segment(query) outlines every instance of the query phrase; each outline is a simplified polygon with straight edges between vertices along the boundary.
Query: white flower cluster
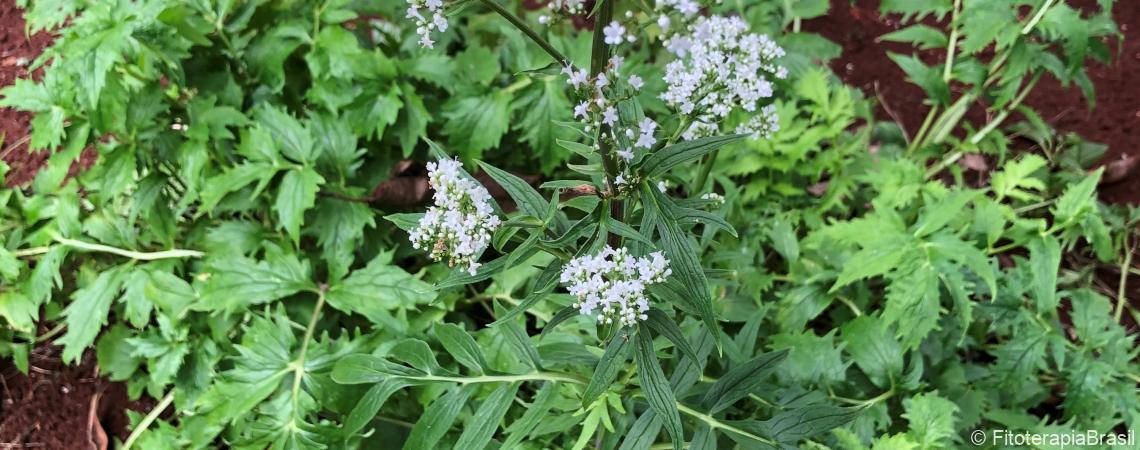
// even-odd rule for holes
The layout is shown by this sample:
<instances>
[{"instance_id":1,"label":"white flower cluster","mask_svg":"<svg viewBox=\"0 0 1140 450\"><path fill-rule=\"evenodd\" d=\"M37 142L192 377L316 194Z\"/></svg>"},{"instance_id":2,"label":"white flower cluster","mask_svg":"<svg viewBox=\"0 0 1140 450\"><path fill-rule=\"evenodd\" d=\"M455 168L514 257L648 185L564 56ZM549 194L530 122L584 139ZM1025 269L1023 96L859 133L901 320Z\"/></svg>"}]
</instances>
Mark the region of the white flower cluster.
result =
<instances>
[{"instance_id":1,"label":"white flower cluster","mask_svg":"<svg viewBox=\"0 0 1140 450\"><path fill-rule=\"evenodd\" d=\"M719 132L719 124L733 112L740 109L755 116L737 128L737 132L753 134L758 137L765 137L777 129L774 107L760 107L760 100L772 97L774 88L768 76L783 79L787 74L786 69L773 62L785 52L767 36L750 33L748 24L739 17L703 16L691 21L681 30L665 39L665 47L678 58L667 65L664 80L667 84L667 91L661 94L662 99L685 115L691 116L693 123L683 136L687 140ZM663 0L664 4L685 14L689 12L688 0Z\"/></svg>"},{"instance_id":2,"label":"white flower cluster","mask_svg":"<svg viewBox=\"0 0 1140 450\"><path fill-rule=\"evenodd\" d=\"M643 257L634 257L624 248L615 249L608 246L597 254L574 258L565 265L561 273L561 282L568 285L569 293L578 299L574 304L584 315L596 315L598 322L608 324L617 322L624 326L631 326L646 318L649 306L645 291L648 285L662 282L672 273L667 259L658 251Z\"/></svg>"},{"instance_id":3,"label":"white flower cluster","mask_svg":"<svg viewBox=\"0 0 1140 450\"><path fill-rule=\"evenodd\" d=\"M447 259L449 266L465 266L468 273L474 276L480 264L476 261L490 243L494 231L500 224L500 218L495 214L488 191L482 186L461 174L461 164L457 161L448 159L426 164L429 171L429 183L433 190L434 206L428 209L416 229L411 232L410 238L414 248L429 250L429 256L436 261Z\"/></svg>"},{"instance_id":4,"label":"white flower cluster","mask_svg":"<svg viewBox=\"0 0 1140 450\"><path fill-rule=\"evenodd\" d=\"M416 28L416 32L420 37L419 42L421 46L428 48L434 48L435 41L430 38L433 31L444 32L448 29L449 24L444 14L443 8L444 4L444 0L406 0L408 5L406 14L406 18L411 19L415 22ZM420 9L426 9L426 14Z\"/></svg>"},{"instance_id":5,"label":"white flower cluster","mask_svg":"<svg viewBox=\"0 0 1140 450\"><path fill-rule=\"evenodd\" d=\"M546 3L551 13L554 17L564 17L583 14L585 13L585 0L552 0ZM543 15L538 18L539 22L544 25L551 23L552 17L547 15Z\"/></svg>"},{"instance_id":6,"label":"white flower cluster","mask_svg":"<svg viewBox=\"0 0 1140 450\"><path fill-rule=\"evenodd\" d=\"M586 70L567 65L561 72L567 76L568 84L573 87L580 101L574 108L574 118L587 125L584 130L589 133L598 130L605 131L599 137L613 147L623 163L630 163L635 157L634 150L639 148L649 150L658 143L656 136L658 124L650 118L644 118L635 124L626 125L619 120L618 111L619 103L644 87L644 81L637 75L622 76L619 71L625 60L620 56L614 56L609 61L606 70L591 78ZM622 185L628 181L622 173L615 176L615 184ZM619 84L620 80L630 89L624 89Z\"/></svg>"}]
</instances>

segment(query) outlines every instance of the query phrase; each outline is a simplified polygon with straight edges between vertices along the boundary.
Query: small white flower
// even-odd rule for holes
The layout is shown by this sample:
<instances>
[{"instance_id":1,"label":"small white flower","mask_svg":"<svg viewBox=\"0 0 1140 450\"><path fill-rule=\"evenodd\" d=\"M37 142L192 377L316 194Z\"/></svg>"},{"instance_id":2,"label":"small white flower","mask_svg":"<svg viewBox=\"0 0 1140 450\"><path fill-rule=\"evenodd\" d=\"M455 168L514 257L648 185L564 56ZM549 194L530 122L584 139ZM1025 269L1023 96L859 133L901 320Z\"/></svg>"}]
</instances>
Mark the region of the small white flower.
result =
<instances>
[{"instance_id":1,"label":"small white flower","mask_svg":"<svg viewBox=\"0 0 1140 450\"><path fill-rule=\"evenodd\" d=\"M618 174L615 178L614 183L617 185L621 185L626 184L626 180L624 178L623 174Z\"/></svg>"},{"instance_id":2,"label":"small white flower","mask_svg":"<svg viewBox=\"0 0 1140 450\"><path fill-rule=\"evenodd\" d=\"M545 25L549 24L551 20L550 16L544 15L540 15L538 18L538 22L543 25Z\"/></svg>"},{"instance_id":3,"label":"small white flower","mask_svg":"<svg viewBox=\"0 0 1140 450\"><path fill-rule=\"evenodd\" d=\"M667 32L670 26L671 22L670 18L666 15L660 15L657 20L657 24L662 32Z\"/></svg>"},{"instance_id":4,"label":"small white flower","mask_svg":"<svg viewBox=\"0 0 1140 450\"><path fill-rule=\"evenodd\" d=\"M614 55L609 60L609 64L611 68L615 70L620 68L624 62L624 57L618 55Z\"/></svg>"},{"instance_id":5,"label":"small white flower","mask_svg":"<svg viewBox=\"0 0 1140 450\"><path fill-rule=\"evenodd\" d=\"M611 126L615 124L617 120L617 115L616 110L613 106L609 107L603 112L602 121L603 124Z\"/></svg>"},{"instance_id":6,"label":"small white flower","mask_svg":"<svg viewBox=\"0 0 1140 450\"><path fill-rule=\"evenodd\" d=\"M659 181L658 180L657 186L658 190L663 193L667 191L668 187L668 185L667 181L663 180Z\"/></svg>"},{"instance_id":7,"label":"small white flower","mask_svg":"<svg viewBox=\"0 0 1140 450\"><path fill-rule=\"evenodd\" d=\"M448 159L427 164L429 175L429 184L434 191L433 198L434 205L427 210L417 226L409 235L414 248L428 251L430 258L437 261L447 260L450 266L464 266L467 272L474 275L480 265L477 260L490 243L492 235L501 222L491 203L491 196L485 188L461 173L461 167L458 161Z\"/></svg>"},{"instance_id":8,"label":"small white flower","mask_svg":"<svg viewBox=\"0 0 1140 450\"><path fill-rule=\"evenodd\" d=\"M406 0L408 6L405 17L412 20L416 27L416 33L420 36L419 43L422 47L429 48L434 48L435 41L431 37L432 31L444 32L448 29L449 24L443 10L444 0ZM426 9L431 16L430 19L421 12L421 8Z\"/></svg>"},{"instance_id":9,"label":"small white flower","mask_svg":"<svg viewBox=\"0 0 1140 450\"><path fill-rule=\"evenodd\" d=\"M604 43L611 45L618 45L623 42L626 31L625 27L616 21L613 21L603 29L604 39Z\"/></svg>"},{"instance_id":10,"label":"small white flower","mask_svg":"<svg viewBox=\"0 0 1140 450\"><path fill-rule=\"evenodd\" d=\"M584 118L588 117L589 113L588 112L589 106L589 102L581 102L575 107L574 112L574 116Z\"/></svg>"},{"instance_id":11,"label":"small white flower","mask_svg":"<svg viewBox=\"0 0 1140 450\"><path fill-rule=\"evenodd\" d=\"M636 75L631 75L628 79L629 84L634 90L640 91L644 85L642 78Z\"/></svg>"},{"instance_id":12,"label":"small white flower","mask_svg":"<svg viewBox=\"0 0 1140 450\"><path fill-rule=\"evenodd\" d=\"M633 154L632 150L626 149L622 149L624 150L619 150L617 153L621 158L627 162L631 161L634 157L634 152Z\"/></svg>"},{"instance_id":13,"label":"small white flower","mask_svg":"<svg viewBox=\"0 0 1140 450\"><path fill-rule=\"evenodd\" d=\"M615 249L607 246L598 254L581 256L566 263L561 272L560 281L566 285L570 294L576 298L574 305L584 315L595 317L599 323L619 323L623 326L633 326L639 321L646 319L650 304L644 290L649 285L663 282L671 273L668 260L659 251L643 257L634 257L624 248Z\"/></svg>"}]
</instances>

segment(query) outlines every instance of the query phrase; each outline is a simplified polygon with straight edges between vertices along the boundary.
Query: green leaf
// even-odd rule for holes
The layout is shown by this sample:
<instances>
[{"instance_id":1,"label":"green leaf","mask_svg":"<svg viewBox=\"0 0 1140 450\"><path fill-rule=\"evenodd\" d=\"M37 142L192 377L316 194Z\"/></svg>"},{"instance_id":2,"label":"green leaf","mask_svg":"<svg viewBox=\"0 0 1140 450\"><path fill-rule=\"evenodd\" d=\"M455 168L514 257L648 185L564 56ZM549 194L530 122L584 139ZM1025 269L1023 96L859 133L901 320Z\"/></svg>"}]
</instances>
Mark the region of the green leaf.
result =
<instances>
[{"instance_id":1,"label":"green leaf","mask_svg":"<svg viewBox=\"0 0 1140 450\"><path fill-rule=\"evenodd\" d=\"M489 369L482 351L479 346L469 334L457 325L446 323L440 323L434 327L435 335L448 353L458 362L469 369L480 374Z\"/></svg>"},{"instance_id":2,"label":"green leaf","mask_svg":"<svg viewBox=\"0 0 1140 450\"><path fill-rule=\"evenodd\" d=\"M773 372L788 355L788 350L782 350L762 354L744 364L736 365L717 381L706 393L702 400L702 407L709 409L710 414L715 414L750 394L765 383L769 374Z\"/></svg>"},{"instance_id":3,"label":"green leaf","mask_svg":"<svg viewBox=\"0 0 1140 450\"><path fill-rule=\"evenodd\" d=\"M448 137L449 144L460 152L463 158L468 161L480 158L485 150L497 147L502 137L509 128L511 95L509 91L500 90L494 93L481 96L459 97L445 104L443 114L446 121L443 131Z\"/></svg>"},{"instance_id":4,"label":"green leaf","mask_svg":"<svg viewBox=\"0 0 1140 450\"><path fill-rule=\"evenodd\" d=\"M959 407L952 402L939 396L936 391L913 396L903 401L903 406L905 410L903 417L907 419L909 424L909 433L919 444L921 448L944 448L953 446L953 442L956 435L956 415Z\"/></svg>"},{"instance_id":5,"label":"green leaf","mask_svg":"<svg viewBox=\"0 0 1140 450\"><path fill-rule=\"evenodd\" d=\"M543 77L535 79L533 87L525 91L511 107L516 114L516 119L512 128L521 134L521 138L534 151L532 156L540 165L540 170L545 173L549 173L569 158L570 154L564 151L559 143L574 136L571 130L558 126L557 122L570 120L572 108L566 95L564 82L557 77Z\"/></svg>"},{"instance_id":6,"label":"green leaf","mask_svg":"<svg viewBox=\"0 0 1140 450\"><path fill-rule=\"evenodd\" d=\"M399 309L414 309L419 305L428 304L435 299L436 293L430 285L416 278L398 266L391 264L391 253L381 253L366 266L353 272L341 282L330 287L325 296L330 306L343 312L361 314L373 323L400 329L404 327L388 312Z\"/></svg>"},{"instance_id":7,"label":"green leaf","mask_svg":"<svg viewBox=\"0 0 1140 450\"><path fill-rule=\"evenodd\" d=\"M1054 236L1047 235L1033 238L1028 242L1027 247L1030 253L1030 266L1033 282L1032 291L1036 304L1038 312L1043 313L1055 311L1059 301L1056 290L1061 259L1061 251L1060 244Z\"/></svg>"},{"instance_id":8,"label":"green leaf","mask_svg":"<svg viewBox=\"0 0 1140 450\"><path fill-rule=\"evenodd\" d=\"M25 265L8 250L6 248L0 247L0 276L2 276L4 281L9 282L15 281L18 277Z\"/></svg>"},{"instance_id":9,"label":"green leaf","mask_svg":"<svg viewBox=\"0 0 1140 450\"><path fill-rule=\"evenodd\" d=\"M1083 178L1080 182L1068 186L1062 195L1057 200L1052 209L1054 221L1061 228L1079 222L1082 216L1096 211L1096 189L1104 169L1100 168L1091 174Z\"/></svg>"},{"instance_id":10,"label":"green leaf","mask_svg":"<svg viewBox=\"0 0 1140 450\"><path fill-rule=\"evenodd\" d=\"M367 205L356 202L340 201L322 201L317 204L312 216L315 220L311 224L310 229L315 231L322 255L329 268L329 280L339 280L346 275L354 261L356 252L363 241L365 227L375 227L374 213Z\"/></svg>"},{"instance_id":11,"label":"green leaf","mask_svg":"<svg viewBox=\"0 0 1140 450\"><path fill-rule=\"evenodd\" d=\"M361 431L374 418L390 396L401 389L410 385L406 381L395 378L391 378L379 382L370 388L346 417L344 425L344 431L346 435L353 435Z\"/></svg>"},{"instance_id":12,"label":"green leaf","mask_svg":"<svg viewBox=\"0 0 1140 450\"><path fill-rule=\"evenodd\" d=\"M947 14L953 9L952 0L926 0L918 2L910 0L883 0L880 4L880 10L884 12L895 13L901 13L903 21L915 20L919 20L929 15L935 17L939 20Z\"/></svg>"},{"instance_id":13,"label":"green leaf","mask_svg":"<svg viewBox=\"0 0 1140 450\"><path fill-rule=\"evenodd\" d=\"M645 330L640 330L636 335L637 343L635 352L641 389L653 411L663 419L663 424L672 441L674 450L681 450L685 444L684 434L675 396L658 363L657 357L653 349L652 339Z\"/></svg>"},{"instance_id":14,"label":"green leaf","mask_svg":"<svg viewBox=\"0 0 1140 450\"><path fill-rule=\"evenodd\" d=\"M701 360L694 349L686 338L678 325L667 315L663 312L657 309L650 309L647 314L646 324L655 331L658 335L666 337L683 354L699 366L703 365Z\"/></svg>"},{"instance_id":15,"label":"green leaf","mask_svg":"<svg viewBox=\"0 0 1140 450\"><path fill-rule=\"evenodd\" d=\"M556 259L549 263L539 275L534 284L533 290L515 307L502 314L493 322L488 326L493 327L511 320L527 311L556 287L559 279L561 267L561 261Z\"/></svg>"},{"instance_id":16,"label":"green leaf","mask_svg":"<svg viewBox=\"0 0 1140 450\"><path fill-rule=\"evenodd\" d=\"M112 302L119 295L125 276L124 269L116 267L104 271L85 286L75 291L72 302L63 312L67 329L66 334L53 342L64 347L62 357L63 361L77 362L86 348L92 345L102 326L106 323Z\"/></svg>"},{"instance_id":17,"label":"green leaf","mask_svg":"<svg viewBox=\"0 0 1140 450\"><path fill-rule=\"evenodd\" d=\"M304 221L304 212L313 207L319 187L326 180L309 166L287 171L281 183L275 205L279 221L279 228L284 229L296 244L300 238L300 228Z\"/></svg>"},{"instance_id":18,"label":"green leaf","mask_svg":"<svg viewBox=\"0 0 1140 450\"><path fill-rule=\"evenodd\" d=\"M256 120L269 132L277 146L284 155L296 162L306 164L315 162L317 155L314 154L315 144L309 129L296 118L277 107L264 107L256 110L255 115Z\"/></svg>"},{"instance_id":19,"label":"green leaf","mask_svg":"<svg viewBox=\"0 0 1140 450\"><path fill-rule=\"evenodd\" d=\"M457 450L482 450L487 446L512 403L521 383L516 382L502 385L487 397L475 412L473 420L465 424L463 431L454 447Z\"/></svg>"},{"instance_id":20,"label":"green leaf","mask_svg":"<svg viewBox=\"0 0 1140 450\"><path fill-rule=\"evenodd\" d=\"M799 259L800 249L796 234L791 225L788 221L781 219L776 219L768 230L767 235L772 244L774 249L790 264L795 262Z\"/></svg>"},{"instance_id":21,"label":"green leaf","mask_svg":"<svg viewBox=\"0 0 1140 450\"><path fill-rule=\"evenodd\" d=\"M315 290L316 286L311 280L309 266L291 255L287 256L278 254L268 256L267 260L260 261L238 256L232 256L209 261L208 268L209 278L203 291L201 307L207 310L219 310L232 311L245 306L263 303L279 299L304 290Z\"/></svg>"},{"instance_id":22,"label":"green leaf","mask_svg":"<svg viewBox=\"0 0 1140 450\"><path fill-rule=\"evenodd\" d=\"M852 359L876 386L887 387L903 373L903 354L898 340L890 333L890 329L882 322L873 317L864 315L856 318L842 326L842 340L846 343L845 350L852 355Z\"/></svg>"},{"instance_id":23,"label":"green leaf","mask_svg":"<svg viewBox=\"0 0 1140 450\"><path fill-rule=\"evenodd\" d=\"M927 66L917 57L912 55L908 56L888 52L888 57L898 65L908 76L908 80L922 88L928 96L943 105L950 104L950 88L942 76L941 66Z\"/></svg>"},{"instance_id":24,"label":"green leaf","mask_svg":"<svg viewBox=\"0 0 1140 450\"><path fill-rule=\"evenodd\" d=\"M478 165L505 190L523 213L535 217L544 217L549 204L535 189L519 177L504 171L482 161L477 161Z\"/></svg>"},{"instance_id":25,"label":"green leaf","mask_svg":"<svg viewBox=\"0 0 1140 450\"><path fill-rule=\"evenodd\" d=\"M689 141L685 141L660 149L646 157L640 168L641 176L647 179L654 179L663 175L673 167L699 159L705 155L726 145L744 140L749 135L743 134L707 137Z\"/></svg>"},{"instance_id":26,"label":"green leaf","mask_svg":"<svg viewBox=\"0 0 1140 450\"><path fill-rule=\"evenodd\" d=\"M923 24L917 24L880 36L878 40L885 41L911 43L920 50L940 49L945 48L949 45L947 36L939 29Z\"/></svg>"},{"instance_id":27,"label":"green leaf","mask_svg":"<svg viewBox=\"0 0 1140 450\"><path fill-rule=\"evenodd\" d=\"M423 413L412 429L403 447L404 450L432 450L452 426L464 405L474 390L469 386L454 387L445 395L435 400Z\"/></svg>"},{"instance_id":28,"label":"green leaf","mask_svg":"<svg viewBox=\"0 0 1140 450\"><path fill-rule=\"evenodd\" d=\"M765 435L784 443L794 443L835 429L854 420L861 412L863 408L843 408L830 405L817 404L780 412L770 419L761 422L762 428L766 431Z\"/></svg>"},{"instance_id":29,"label":"green leaf","mask_svg":"<svg viewBox=\"0 0 1140 450\"><path fill-rule=\"evenodd\" d=\"M1026 190L1045 191L1045 185L1041 180L1033 177L1034 173L1046 166L1047 162L1043 157L1031 154L1023 157L1019 160L1006 163L1002 170L993 174L991 180L991 187L999 201L1008 196L1020 200L1035 200L1041 198L1037 195Z\"/></svg>"},{"instance_id":30,"label":"green leaf","mask_svg":"<svg viewBox=\"0 0 1140 450\"><path fill-rule=\"evenodd\" d=\"M623 336L618 336L610 340L602 357L595 368L594 372L582 396L582 407L587 407L595 401L597 397L607 390L613 382L619 372L623 369L628 358L629 351L632 346L629 339Z\"/></svg>"},{"instance_id":31,"label":"green leaf","mask_svg":"<svg viewBox=\"0 0 1140 450\"><path fill-rule=\"evenodd\" d=\"M702 319L710 330L719 330L709 291L708 283L696 252L690 243L686 234L681 231L678 225L671 200L647 183L642 183L641 198L645 209L658 212L661 218L655 225L661 237L661 245L671 264L675 276L683 290L679 294L698 308ZM713 334L718 350L720 347L720 334Z\"/></svg>"},{"instance_id":32,"label":"green leaf","mask_svg":"<svg viewBox=\"0 0 1140 450\"><path fill-rule=\"evenodd\" d=\"M956 217L960 216L962 212L978 193L972 190L965 190L952 192L936 202L928 204L924 207L914 228L914 236L919 237L927 235L944 227Z\"/></svg>"},{"instance_id":33,"label":"green leaf","mask_svg":"<svg viewBox=\"0 0 1140 450\"><path fill-rule=\"evenodd\" d=\"M505 430L508 434L507 439L499 449L503 450L512 450L521 443L540 423L546 416L552 406L557 394L557 384L552 382L546 382L537 392L533 401L529 404L520 418L509 425Z\"/></svg>"}]
</instances>

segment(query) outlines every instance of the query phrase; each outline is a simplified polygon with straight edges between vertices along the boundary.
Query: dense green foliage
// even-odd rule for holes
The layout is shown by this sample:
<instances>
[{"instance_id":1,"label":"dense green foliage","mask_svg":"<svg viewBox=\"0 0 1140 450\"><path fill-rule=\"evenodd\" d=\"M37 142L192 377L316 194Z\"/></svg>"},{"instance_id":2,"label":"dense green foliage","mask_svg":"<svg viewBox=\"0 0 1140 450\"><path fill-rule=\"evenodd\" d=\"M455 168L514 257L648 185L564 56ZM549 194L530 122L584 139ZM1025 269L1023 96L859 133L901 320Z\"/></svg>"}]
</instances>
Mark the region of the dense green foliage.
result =
<instances>
[{"instance_id":1,"label":"dense green foliage","mask_svg":"<svg viewBox=\"0 0 1140 450\"><path fill-rule=\"evenodd\" d=\"M449 6L451 26L429 50L420 47L402 1L26 0L31 29L56 29L59 38L33 65L43 69L42 81L22 80L3 91L2 105L35 112L30 147L53 155L31 185L0 191L0 353L26 372L29 352L38 342L59 344L68 363L94 348L102 374L174 407L170 416L135 415L131 444L140 448L523 448L527 449L768 448L900 449L961 447L971 430L1140 430L1138 351L1121 320L1140 318L1124 301L1125 281L1108 292L1095 284L1098 266L1129 268L1127 250L1140 213L1097 203L1097 145L1061 140L1021 101L1045 73L1077 86L1094 98L1084 65L1112 54L1101 38L1118 33L1109 13L1087 15L1052 0L884 0L881 8L915 22L929 16L948 20L946 30L918 23L883 38L947 52L937 66L905 54L892 57L929 96L930 116L915 134L872 118L869 98L842 84L821 64L839 53L835 44L799 30L799 21L826 13L827 1L709 2L709 14L736 14L783 46L788 78L774 81L779 129L764 139L733 134L680 141L688 121L659 98L667 55L652 28L625 52L625 71L645 78L645 89L621 98L620 124L655 116L668 137L628 164L636 179L620 188L603 143L573 120L575 94L545 48L488 5L502 5L578 68L606 61L609 49L568 21L539 27L539 15L513 1L467 0ZM431 261L407 242L423 211L363 200L405 160L428 161L458 156L470 173L482 170L506 190L504 221L476 274ZM598 325L559 285L558 272L571 258L595 252L608 243L669 256L673 276L650 289L652 308L637 326ZM656 15L644 2L611 0L591 13L654 22ZM982 155L997 168L980 183L964 175L958 159ZM70 179L68 170L84 149L99 153L96 165ZM1043 155L1014 152L1015 135L1039 141ZM965 110L979 104L991 113L983 125L963 122ZM540 175L545 183L535 188L513 173ZM726 119L725 130L749 118L738 113Z\"/></svg>"}]
</instances>

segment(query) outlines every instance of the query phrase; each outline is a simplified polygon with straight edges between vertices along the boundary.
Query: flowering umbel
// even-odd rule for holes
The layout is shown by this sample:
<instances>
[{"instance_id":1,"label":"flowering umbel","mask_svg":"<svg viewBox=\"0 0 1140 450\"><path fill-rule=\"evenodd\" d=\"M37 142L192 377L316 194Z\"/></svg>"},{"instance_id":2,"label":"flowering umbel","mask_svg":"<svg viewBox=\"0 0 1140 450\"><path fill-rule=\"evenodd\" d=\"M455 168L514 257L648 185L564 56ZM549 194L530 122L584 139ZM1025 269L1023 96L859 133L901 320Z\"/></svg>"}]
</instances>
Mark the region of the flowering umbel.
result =
<instances>
[{"instance_id":1,"label":"flowering umbel","mask_svg":"<svg viewBox=\"0 0 1140 450\"><path fill-rule=\"evenodd\" d=\"M449 266L466 266L467 273L474 275L480 265L477 260L490 243L493 233L500 224L500 218L495 214L490 195L484 187L462 174L459 161L447 159L427 164L429 172L429 183L434 191L433 197L434 205L428 209L410 236L414 248L428 250L431 258L437 261L447 259Z\"/></svg>"},{"instance_id":2,"label":"flowering umbel","mask_svg":"<svg viewBox=\"0 0 1140 450\"><path fill-rule=\"evenodd\" d=\"M692 139L718 133L720 123L736 110L742 110L754 117L737 127L736 132L751 134L757 137L766 137L778 129L774 105L760 106L759 101L772 97L774 88L768 76L781 79L787 76L787 70L773 62L784 55L784 51L767 36L750 33L748 24L739 17L710 16L698 18L685 28L669 37L665 42L666 48L678 58L667 65L664 80L669 88L660 97L683 114L693 117L693 121L683 138Z\"/></svg>"},{"instance_id":3,"label":"flowering umbel","mask_svg":"<svg viewBox=\"0 0 1140 450\"><path fill-rule=\"evenodd\" d=\"M571 260L563 267L560 280L568 286L569 293L577 298L574 305L585 315L596 315L598 322L608 324L616 322L624 326L631 326L646 318L649 305L645 292L646 286L662 282L672 273L667 259L658 251L643 257L631 256L626 248L614 248L607 246L598 254L578 257Z\"/></svg>"}]
</instances>

